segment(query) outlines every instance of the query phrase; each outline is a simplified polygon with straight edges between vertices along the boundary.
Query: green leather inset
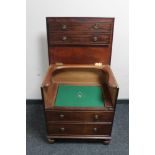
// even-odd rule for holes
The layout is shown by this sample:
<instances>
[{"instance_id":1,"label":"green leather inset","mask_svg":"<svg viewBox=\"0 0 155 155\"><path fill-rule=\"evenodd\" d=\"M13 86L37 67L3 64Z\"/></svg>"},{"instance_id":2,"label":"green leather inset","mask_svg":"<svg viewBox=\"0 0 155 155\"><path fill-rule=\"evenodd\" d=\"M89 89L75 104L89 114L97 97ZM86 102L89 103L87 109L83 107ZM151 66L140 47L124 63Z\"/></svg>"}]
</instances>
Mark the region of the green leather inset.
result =
<instances>
[{"instance_id":1,"label":"green leather inset","mask_svg":"<svg viewBox=\"0 0 155 155\"><path fill-rule=\"evenodd\" d=\"M99 86L76 86L66 85L60 84L62 85L59 85L57 94L55 104L55 106L72 107L102 107L104 106L103 91L101 87Z\"/></svg>"}]
</instances>

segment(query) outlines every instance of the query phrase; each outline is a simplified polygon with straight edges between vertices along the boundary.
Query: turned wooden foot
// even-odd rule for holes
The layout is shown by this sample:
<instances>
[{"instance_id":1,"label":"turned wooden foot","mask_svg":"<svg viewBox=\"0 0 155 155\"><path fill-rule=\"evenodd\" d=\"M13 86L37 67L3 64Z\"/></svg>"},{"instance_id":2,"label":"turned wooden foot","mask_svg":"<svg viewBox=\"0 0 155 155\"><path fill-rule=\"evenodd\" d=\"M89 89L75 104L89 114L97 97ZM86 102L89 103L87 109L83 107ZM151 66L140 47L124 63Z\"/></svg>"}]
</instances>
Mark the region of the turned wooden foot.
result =
<instances>
[{"instance_id":1,"label":"turned wooden foot","mask_svg":"<svg viewBox=\"0 0 155 155\"><path fill-rule=\"evenodd\" d=\"M106 145L110 144L111 140L103 140L103 144Z\"/></svg>"},{"instance_id":2,"label":"turned wooden foot","mask_svg":"<svg viewBox=\"0 0 155 155\"><path fill-rule=\"evenodd\" d=\"M54 139L50 138L48 138L48 142L51 144L52 144L56 141Z\"/></svg>"}]
</instances>

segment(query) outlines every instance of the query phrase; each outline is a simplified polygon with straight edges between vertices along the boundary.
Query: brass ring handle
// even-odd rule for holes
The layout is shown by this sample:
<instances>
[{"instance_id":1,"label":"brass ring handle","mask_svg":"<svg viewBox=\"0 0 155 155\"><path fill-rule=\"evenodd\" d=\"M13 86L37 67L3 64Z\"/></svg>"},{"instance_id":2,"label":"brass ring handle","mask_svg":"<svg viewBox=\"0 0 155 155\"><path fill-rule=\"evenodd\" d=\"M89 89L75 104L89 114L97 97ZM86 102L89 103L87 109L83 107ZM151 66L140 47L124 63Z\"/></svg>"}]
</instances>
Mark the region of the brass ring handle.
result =
<instances>
[{"instance_id":1,"label":"brass ring handle","mask_svg":"<svg viewBox=\"0 0 155 155\"><path fill-rule=\"evenodd\" d=\"M94 116L95 120L98 120L99 116L97 114Z\"/></svg>"},{"instance_id":2,"label":"brass ring handle","mask_svg":"<svg viewBox=\"0 0 155 155\"><path fill-rule=\"evenodd\" d=\"M63 24L65 25L62 25L62 29L65 30L67 29L67 25Z\"/></svg>"},{"instance_id":3,"label":"brass ring handle","mask_svg":"<svg viewBox=\"0 0 155 155\"><path fill-rule=\"evenodd\" d=\"M60 114L60 118L64 118L64 114Z\"/></svg>"},{"instance_id":4,"label":"brass ring handle","mask_svg":"<svg viewBox=\"0 0 155 155\"><path fill-rule=\"evenodd\" d=\"M99 28L97 23L93 26L95 28L93 29L98 29Z\"/></svg>"},{"instance_id":5,"label":"brass ring handle","mask_svg":"<svg viewBox=\"0 0 155 155\"><path fill-rule=\"evenodd\" d=\"M66 35L65 37L64 35L62 38L63 41L66 41L67 39Z\"/></svg>"},{"instance_id":6,"label":"brass ring handle","mask_svg":"<svg viewBox=\"0 0 155 155\"><path fill-rule=\"evenodd\" d=\"M60 131L62 132L66 129L63 127L59 129L61 130Z\"/></svg>"},{"instance_id":7,"label":"brass ring handle","mask_svg":"<svg viewBox=\"0 0 155 155\"><path fill-rule=\"evenodd\" d=\"M93 131L96 132L97 132L98 129L97 128L93 128Z\"/></svg>"},{"instance_id":8,"label":"brass ring handle","mask_svg":"<svg viewBox=\"0 0 155 155\"><path fill-rule=\"evenodd\" d=\"M95 42L99 39L96 37L97 36L93 37L93 41Z\"/></svg>"}]
</instances>

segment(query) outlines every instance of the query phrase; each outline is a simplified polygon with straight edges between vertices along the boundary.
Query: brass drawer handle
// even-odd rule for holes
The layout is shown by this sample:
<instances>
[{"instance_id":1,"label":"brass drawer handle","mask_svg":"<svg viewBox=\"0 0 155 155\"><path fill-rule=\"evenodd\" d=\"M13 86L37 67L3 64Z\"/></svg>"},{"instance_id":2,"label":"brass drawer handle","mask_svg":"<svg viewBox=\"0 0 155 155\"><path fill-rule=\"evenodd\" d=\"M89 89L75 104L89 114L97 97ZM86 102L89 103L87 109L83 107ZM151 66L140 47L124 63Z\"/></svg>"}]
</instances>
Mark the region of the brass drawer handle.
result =
<instances>
[{"instance_id":1,"label":"brass drawer handle","mask_svg":"<svg viewBox=\"0 0 155 155\"><path fill-rule=\"evenodd\" d=\"M64 118L64 114L60 114L60 118Z\"/></svg>"},{"instance_id":2,"label":"brass drawer handle","mask_svg":"<svg viewBox=\"0 0 155 155\"><path fill-rule=\"evenodd\" d=\"M110 110L114 110L113 107L109 107L108 109Z\"/></svg>"},{"instance_id":3,"label":"brass drawer handle","mask_svg":"<svg viewBox=\"0 0 155 155\"><path fill-rule=\"evenodd\" d=\"M98 25L100 25L96 23L93 27L95 28L93 29L98 29L99 28Z\"/></svg>"},{"instance_id":4,"label":"brass drawer handle","mask_svg":"<svg viewBox=\"0 0 155 155\"><path fill-rule=\"evenodd\" d=\"M94 117L95 120L98 120L99 116L96 114Z\"/></svg>"},{"instance_id":5,"label":"brass drawer handle","mask_svg":"<svg viewBox=\"0 0 155 155\"><path fill-rule=\"evenodd\" d=\"M99 39L96 37L97 36L93 37L93 41L95 42Z\"/></svg>"},{"instance_id":6,"label":"brass drawer handle","mask_svg":"<svg viewBox=\"0 0 155 155\"><path fill-rule=\"evenodd\" d=\"M66 41L67 39L66 35L65 37L64 35L62 38L63 41Z\"/></svg>"},{"instance_id":7,"label":"brass drawer handle","mask_svg":"<svg viewBox=\"0 0 155 155\"><path fill-rule=\"evenodd\" d=\"M93 128L93 131L96 132L99 130L97 128Z\"/></svg>"},{"instance_id":8,"label":"brass drawer handle","mask_svg":"<svg viewBox=\"0 0 155 155\"><path fill-rule=\"evenodd\" d=\"M65 131L65 128L63 127L61 128L60 129L61 132Z\"/></svg>"},{"instance_id":9,"label":"brass drawer handle","mask_svg":"<svg viewBox=\"0 0 155 155\"><path fill-rule=\"evenodd\" d=\"M62 30L66 30L67 29L67 25L63 24L65 25L62 25Z\"/></svg>"}]
</instances>

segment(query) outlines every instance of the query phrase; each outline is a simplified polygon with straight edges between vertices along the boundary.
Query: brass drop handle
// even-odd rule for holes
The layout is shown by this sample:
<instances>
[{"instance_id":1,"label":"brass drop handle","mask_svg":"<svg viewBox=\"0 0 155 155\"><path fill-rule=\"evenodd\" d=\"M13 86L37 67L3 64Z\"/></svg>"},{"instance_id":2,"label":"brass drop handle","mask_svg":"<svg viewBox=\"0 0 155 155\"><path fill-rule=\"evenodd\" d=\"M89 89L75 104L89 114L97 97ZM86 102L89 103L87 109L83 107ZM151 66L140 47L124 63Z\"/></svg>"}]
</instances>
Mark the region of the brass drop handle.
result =
<instances>
[{"instance_id":1,"label":"brass drop handle","mask_svg":"<svg viewBox=\"0 0 155 155\"><path fill-rule=\"evenodd\" d=\"M63 41L66 41L67 39L66 35L65 37L64 35L62 38Z\"/></svg>"},{"instance_id":2,"label":"brass drop handle","mask_svg":"<svg viewBox=\"0 0 155 155\"><path fill-rule=\"evenodd\" d=\"M94 29L98 29L99 28L97 22L94 26Z\"/></svg>"},{"instance_id":3,"label":"brass drop handle","mask_svg":"<svg viewBox=\"0 0 155 155\"><path fill-rule=\"evenodd\" d=\"M93 128L93 131L96 132L99 130L97 128Z\"/></svg>"},{"instance_id":4,"label":"brass drop handle","mask_svg":"<svg viewBox=\"0 0 155 155\"><path fill-rule=\"evenodd\" d=\"M65 25L62 25L62 29L65 30L67 29L67 25L63 24Z\"/></svg>"},{"instance_id":5,"label":"brass drop handle","mask_svg":"<svg viewBox=\"0 0 155 155\"><path fill-rule=\"evenodd\" d=\"M64 118L64 114L60 114L60 118Z\"/></svg>"},{"instance_id":6,"label":"brass drop handle","mask_svg":"<svg viewBox=\"0 0 155 155\"><path fill-rule=\"evenodd\" d=\"M95 120L98 120L99 116L96 114L94 117Z\"/></svg>"},{"instance_id":7,"label":"brass drop handle","mask_svg":"<svg viewBox=\"0 0 155 155\"><path fill-rule=\"evenodd\" d=\"M93 41L95 42L99 39L96 37L97 36L93 37Z\"/></svg>"},{"instance_id":8,"label":"brass drop handle","mask_svg":"<svg viewBox=\"0 0 155 155\"><path fill-rule=\"evenodd\" d=\"M60 131L62 132L66 129L63 127L59 129L61 130Z\"/></svg>"}]
</instances>

